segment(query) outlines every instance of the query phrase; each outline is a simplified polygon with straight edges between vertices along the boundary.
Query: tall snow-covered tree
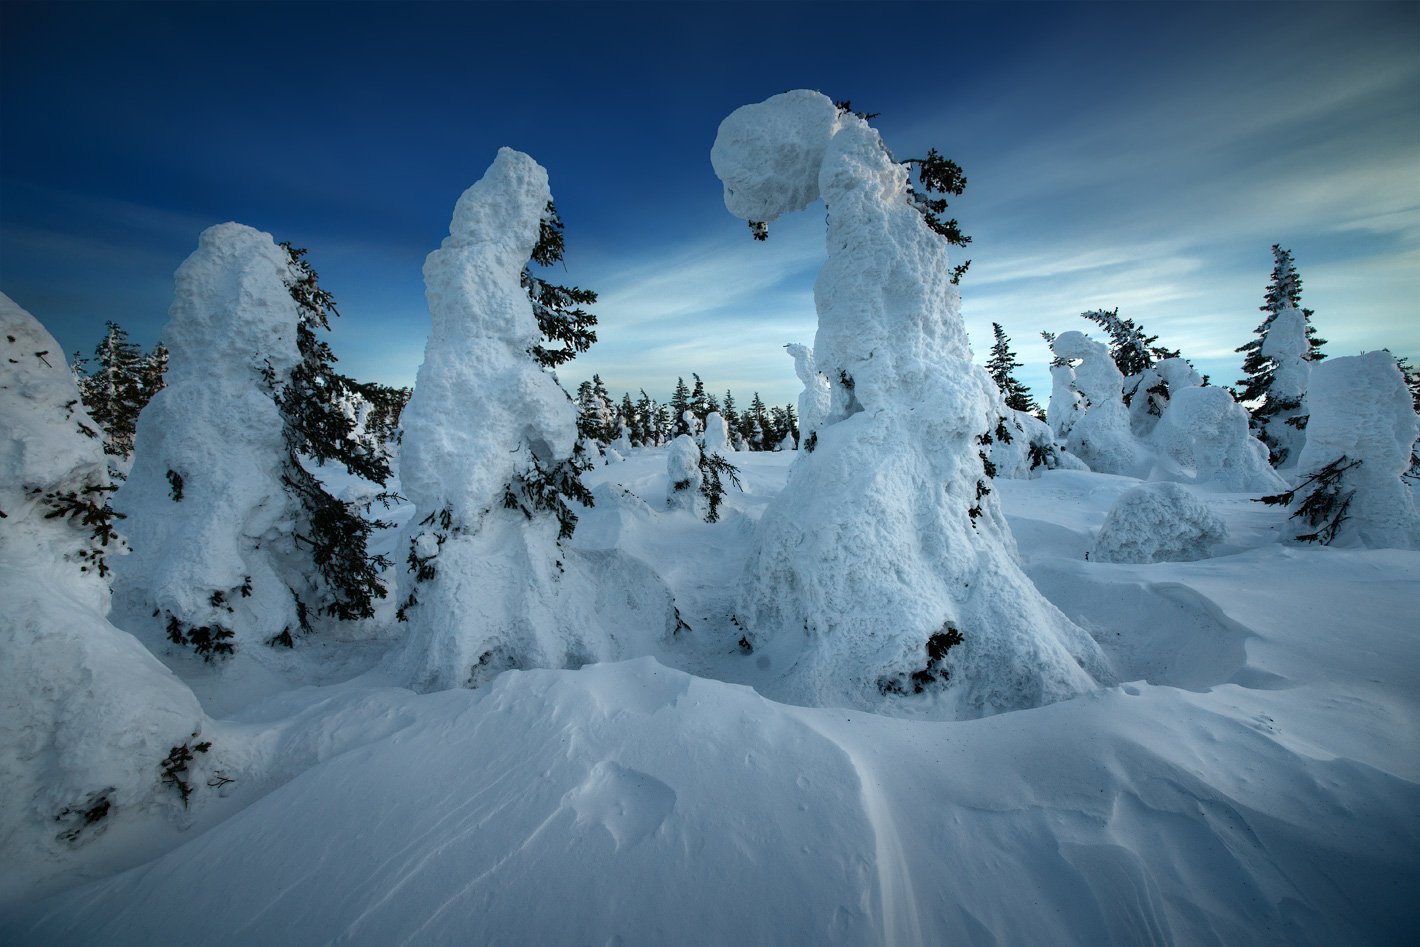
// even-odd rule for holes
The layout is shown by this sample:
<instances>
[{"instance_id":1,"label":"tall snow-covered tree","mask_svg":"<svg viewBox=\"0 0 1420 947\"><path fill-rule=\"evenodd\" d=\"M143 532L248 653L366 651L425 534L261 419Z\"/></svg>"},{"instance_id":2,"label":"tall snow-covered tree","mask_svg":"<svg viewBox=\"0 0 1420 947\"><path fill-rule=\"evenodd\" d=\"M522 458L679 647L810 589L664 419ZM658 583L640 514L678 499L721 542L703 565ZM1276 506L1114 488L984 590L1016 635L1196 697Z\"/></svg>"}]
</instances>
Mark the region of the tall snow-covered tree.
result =
<instances>
[{"instance_id":1,"label":"tall snow-covered tree","mask_svg":"<svg viewBox=\"0 0 1420 947\"><path fill-rule=\"evenodd\" d=\"M1148 334L1130 318L1121 317L1117 306L1114 310L1097 310L1081 313L1082 317L1099 325L1109 337L1110 354L1122 375L1127 379L1140 376L1158 360L1180 357L1180 352L1156 344L1158 336ZM1125 386L1125 404L1129 403L1133 394Z\"/></svg>"},{"instance_id":2,"label":"tall snow-covered tree","mask_svg":"<svg viewBox=\"0 0 1420 947\"><path fill-rule=\"evenodd\" d=\"M1271 397L1276 374L1276 361L1264 353L1265 340L1278 314L1286 309L1298 309L1302 314L1306 327L1307 352L1302 356L1309 361L1319 361L1326 357L1320 350L1327 340L1318 337L1311 323L1312 310L1301 308L1302 280L1296 270L1291 251L1273 244L1274 267L1264 294L1264 304L1258 308L1267 315L1255 331L1255 337L1235 350L1244 355L1243 367L1244 377L1238 380L1237 400L1249 408L1254 433L1272 450L1277 438L1268 434L1268 430L1278 412L1294 412L1298 405L1292 403L1294 399ZM1274 457L1274 464L1285 459Z\"/></svg>"},{"instance_id":3,"label":"tall snow-covered tree","mask_svg":"<svg viewBox=\"0 0 1420 947\"><path fill-rule=\"evenodd\" d=\"M1015 377L1014 370L1022 366L1010 348L1010 340L999 323L992 322L994 341L985 367L1003 396L1006 407L1013 410L1031 413L1037 411L1038 407L1027 388Z\"/></svg>"},{"instance_id":4,"label":"tall snow-covered tree","mask_svg":"<svg viewBox=\"0 0 1420 947\"><path fill-rule=\"evenodd\" d=\"M691 410L691 392L684 382L683 377L678 377L677 382L668 405L672 419L673 429L668 435L674 437L684 434L693 434L685 418L686 413Z\"/></svg>"}]
</instances>

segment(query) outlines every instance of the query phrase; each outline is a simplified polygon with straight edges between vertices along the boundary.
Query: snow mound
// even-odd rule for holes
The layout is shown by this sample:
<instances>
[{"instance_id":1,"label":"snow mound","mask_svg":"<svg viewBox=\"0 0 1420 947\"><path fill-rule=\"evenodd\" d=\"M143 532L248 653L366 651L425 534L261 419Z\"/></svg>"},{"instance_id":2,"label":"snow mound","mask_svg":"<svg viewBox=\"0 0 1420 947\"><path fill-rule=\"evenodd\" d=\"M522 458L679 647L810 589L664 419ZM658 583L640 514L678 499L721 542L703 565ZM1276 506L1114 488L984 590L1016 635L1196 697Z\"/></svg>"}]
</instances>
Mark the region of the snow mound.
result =
<instances>
[{"instance_id":1,"label":"snow mound","mask_svg":"<svg viewBox=\"0 0 1420 947\"><path fill-rule=\"evenodd\" d=\"M178 797L175 789L160 783L161 765L175 746L194 741L206 721L193 694L131 636L108 623L109 593L98 555L118 556L121 542L98 543L82 512L61 513L51 498L68 493L99 508L106 502L107 470L98 429L79 404L79 394L56 340L28 313L0 293L0 415L5 421L0 443L0 610L0 799L0 858L10 869L0 875L0 901L7 900L21 880L63 870L75 847L92 841L112 824L142 809L174 810Z\"/></svg>"},{"instance_id":2,"label":"snow mound","mask_svg":"<svg viewBox=\"0 0 1420 947\"><path fill-rule=\"evenodd\" d=\"M133 469L113 503L127 518L124 528L134 552L116 567L115 587L122 624L137 630L174 617L187 626L230 629L238 652L258 653L263 642L298 626L297 610L282 557L294 552L292 533L297 507L282 483L282 461L288 454L274 388L300 360L295 339L299 310L287 286L289 255L266 234L233 222L204 230L197 249L175 274L175 296L162 337L170 352L166 384L139 416Z\"/></svg>"},{"instance_id":3,"label":"snow mound","mask_svg":"<svg viewBox=\"0 0 1420 947\"><path fill-rule=\"evenodd\" d=\"M1021 571L1014 544L986 475L982 449L999 395L984 369L973 365L945 241L929 229L907 198L907 169L893 161L876 130L819 94L798 90L737 110L723 124L711 155L731 212L754 221L801 207L819 193L830 208L826 262L814 286L819 323L813 361L831 385L831 402L814 450L794 463L786 488L767 506L756 531L736 612L746 631L745 641L784 673L774 694L796 701L970 717L1047 703L1087 691L1109 675L1095 643L1040 596Z\"/></svg>"},{"instance_id":4,"label":"snow mound","mask_svg":"<svg viewBox=\"0 0 1420 947\"><path fill-rule=\"evenodd\" d=\"M1356 356L1331 358L1312 368L1307 395L1310 411L1305 443L1297 463L1300 480L1340 458L1362 462L1344 474L1342 491L1351 493L1350 504L1333 545L1362 545L1374 548L1420 549L1420 516L1413 494L1400 476L1407 470L1420 427L1405 380L1388 351L1375 351ZM1301 534L1312 530L1299 516L1295 530Z\"/></svg>"},{"instance_id":5,"label":"snow mound","mask_svg":"<svg viewBox=\"0 0 1420 947\"><path fill-rule=\"evenodd\" d=\"M1123 492L1109 512L1096 540L1090 557L1095 561L1118 563L1145 563L1169 561L1189 561L1208 558L1212 545L1227 539L1227 527L1224 521L1205 506L1186 488L1176 483L1163 482L1142 484Z\"/></svg>"},{"instance_id":6,"label":"snow mound","mask_svg":"<svg viewBox=\"0 0 1420 947\"><path fill-rule=\"evenodd\" d=\"M1222 490L1240 492L1261 492L1285 489L1285 482L1270 466L1266 447L1251 434L1247 411L1235 402L1228 390L1218 387L1185 387L1172 392L1163 415L1154 428L1149 441L1158 451L1191 474L1195 484L1207 484Z\"/></svg>"}]
</instances>

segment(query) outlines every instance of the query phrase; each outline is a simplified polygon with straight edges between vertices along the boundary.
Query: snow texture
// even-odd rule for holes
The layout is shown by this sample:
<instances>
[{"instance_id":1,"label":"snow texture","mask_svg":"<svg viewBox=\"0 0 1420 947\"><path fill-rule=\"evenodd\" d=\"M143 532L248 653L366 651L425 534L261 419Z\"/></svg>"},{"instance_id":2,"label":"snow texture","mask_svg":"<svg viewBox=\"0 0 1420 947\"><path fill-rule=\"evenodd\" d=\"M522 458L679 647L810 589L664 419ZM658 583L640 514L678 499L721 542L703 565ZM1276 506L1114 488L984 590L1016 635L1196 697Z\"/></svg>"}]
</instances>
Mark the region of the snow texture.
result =
<instances>
[{"instance_id":1,"label":"snow texture","mask_svg":"<svg viewBox=\"0 0 1420 947\"><path fill-rule=\"evenodd\" d=\"M1044 470L1053 469L1087 470L1086 465L1058 444L1049 425L1028 413L1006 408L1003 403L998 410L1004 412L1005 437L999 430L994 431L988 455L996 470L995 476L999 479L1023 479L1039 477Z\"/></svg>"},{"instance_id":2,"label":"snow texture","mask_svg":"<svg viewBox=\"0 0 1420 947\"><path fill-rule=\"evenodd\" d=\"M1074 330L1058 334L1051 348L1058 358L1079 362L1073 369L1072 388L1079 393L1081 402L1077 414L1065 432L1067 448L1094 471L1136 477L1147 470L1148 459L1132 430L1129 413L1122 399L1123 377L1116 366L1105 344L1091 339L1083 333Z\"/></svg>"},{"instance_id":3,"label":"snow texture","mask_svg":"<svg viewBox=\"0 0 1420 947\"><path fill-rule=\"evenodd\" d=\"M737 611L752 646L786 666L782 694L806 702L874 707L930 702L941 716L971 717L1052 702L1089 690L1110 676L1095 643L1039 595L1019 567L1015 546L983 469L980 440L994 422L995 387L982 367L973 366L945 242L928 228L906 197L906 169L892 161L877 132L818 93L799 90L738 109L723 121L711 155L730 211L753 222L801 208L820 193L829 208L828 255L814 288L819 320L813 359L832 387L831 406L814 450L794 465L786 488L766 509L757 527ZM956 628L963 638L942 663L930 658L928 640ZM911 694L912 672L940 671L929 696Z\"/></svg>"},{"instance_id":4,"label":"snow texture","mask_svg":"<svg viewBox=\"0 0 1420 947\"><path fill-rule=\"evenodd\" d=\"M292 535L297 506L282 483L282 464L287 455L275 389L299 361L295 334L300 311L288 288L289 256L269 235L233 222L204 230L196 250L176 271L174 299L162 337L170 353L165 386L139 416L133 471L114 499L114 507L128 517L124 527L134 553L117 564L115 586L121 623L130 628L151 627L173 615L188 626L220 626L234 631L237 653L258 653L263 642L299 625L291 585L301 581L293 571L298 554Z\"/></svg>"},{"instance_id":5,"label":"snow texture","mask_svg":"<svg viewBox=\"0 0 1420 947\"><path fill-rule=\"evenodd\" d=\"M404 435L399 469L405 495L417 506L406 539L432 578L421 578L417 568L403 573L399 596L406 605L408 632L393 660L404 680L419 689L477 685L509 667L571 667L616 655L615 643L596 618L594 582L579 558L560 548L558 522L549 513L506 508L505 495L539 467L547 471L572 455L576 439L575 407L551 374L542 370L527 353L541 336L520 276L531 255L550 196L546 171L526 154L503 148L485 174L457 201L447 239L427 259L423 270L433 326L412 398L402 416Z\"/></svg>"},{"instance_id":6,"label":"snow texture","mask_svg":"<svg viewBox=\"0 0 1420 947\"><path fill-rule=\"evenodd\" d=\"M672 441L667 452L667 481L666 504L669 509L688 511L697 516L701 515L701 508L703 475L699 466L701 454L693 438L683 433Z\"/></svg>"},{"instance_id":7,"label":"snow texture","mask_svg":"<svg viewBox=\"0 0 1420 947\"><path fill-rule=\"evenodd\" d=\"M1265 418L1266 431L1283 466L1292 466L1298 463L1308 432L1287 421L1308 415L1307 397L1312 364L1306 357L1311 349L1306 333L1305 315L1296 308L1281 309L1272 319L1262 343L1261 354L1275 363L1273 380L1267 391L1267 399L1288 405Z\"/></svg>"},{"instance_id":8,"label":"snow texture","mask_svg":"<svg viewBox=\"0 0 1420 947\"><path fill-rule=\"evenodd\" d=\"M1191 561L1209 558L1211 547L1227 538L1227 524L1201 502L1185 487L1177 483L1161 482L1141 484L1124 491L1110 510L1097 536L1090 557L1093 561L1116 563L1148 563L1170 561Z\"/></svg>"},{"instance_id":9,"label":"snow texture","mask_svg":"<svg viewBox=\"0 0 1420 947\"><path fill-rule=\"evenodd\" d=\"M791 343L784 346L794 363L796 374L805 388L798 398L798 416L801 441L807 441L823 423L831 408L831 391L829 381L816 369L812 349L800 343Z\"/></svg>"},{"instance_id":10,"label":"snow texture","mask_svg":"<svg viewBox=\"0 0 1420 947\"><path fill-rule=\"evenodd\" d=\"M1393 357L1386 351L1372 351L1362 355L1327 359L1312 368L1307 395L1310 411L1305 444L1297 463L1298 482L1342 456L1362 463L1344 475L1344 491L1354 491L1345 519L1332 545L1408 549L1420 548L1420 517L1412 492L1400 477L1407 470L1420 427L1409 391ZM1297 534L1313 531L1300 517L1293 520Z\"/></svg>"},{"instance_id":11,"label":"snow texture","mask_svg":"<svg viewBox=\"0 0 1420 947\"><path fill-rule=\"evenodd\" d=\"M1247 411L1236 403L1228 390L1217 387L1186 387L1171 393L1165 412L1150 436L1149 443L1165 457L1177 464L1192 479L1188 482L1234 492L1279 492L1287 486L1269 464L1267 448L1251 434Z\"/></svg>"},{"instance_id":12,"label":"snow texture","mask_svg":"<svg viewBox=\"0 0 1420 947\"><path fill-rule=\"evenodd\" d=\"M1081 397L1074 383L1074 371L1068 363L1050 365L1052 391L1047 408L1047 420L1057 440L1063 442L1082 410Z\"/></svg>"},{"instance_id":13,"label":"snow texture","mask_svg":"<svg viewBox=\"0 0 1420 947\"><path fill-rule=\"evenodd\" d=\"M0 293L0 418L5 419L0 440L0 687L0 864L0 902L10 895L23 864L28 872L46 872L74 846L85 844L136 809L169 808L178 796L159 782L160 765L173 748L202 730L205 719L193 694L130 635L108 623L109 588L88 552L94 547L90 529L73 516L54 516L45 495L109 486L99 429L83 410L74 381L57 342L31 315ZM105 553L116 558L122 543L110 542ZM89 495L100 506L106 498L101 492Z\"/></svg>"}]
</instances>

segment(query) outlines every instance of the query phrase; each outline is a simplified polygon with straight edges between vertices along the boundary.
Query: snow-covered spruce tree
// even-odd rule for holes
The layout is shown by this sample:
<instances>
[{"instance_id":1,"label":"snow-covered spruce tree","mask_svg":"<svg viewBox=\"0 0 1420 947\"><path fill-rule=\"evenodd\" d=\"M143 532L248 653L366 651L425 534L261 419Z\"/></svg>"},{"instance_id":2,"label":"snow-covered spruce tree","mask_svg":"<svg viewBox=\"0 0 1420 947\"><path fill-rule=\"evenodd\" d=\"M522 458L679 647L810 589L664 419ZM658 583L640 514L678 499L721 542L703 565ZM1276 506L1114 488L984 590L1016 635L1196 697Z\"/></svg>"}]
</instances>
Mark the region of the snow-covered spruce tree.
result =
<instances>
[{"instance_id":1,"label":"snow-covered spruce tree","mask_svg":"<svg viewBox=\"0 0 1420 947\"><path fill-rule=\"evenodd\" d=\"M0 517L0 736L0 850L11 864L61 863L59 851L90 841L114 821L142 807L165 804L160 766L173 749L199 734L207 720L193 694L130 635L109 624L108 558L122 552L115 515L108 507L110 484L98 424L86 413L57 341L28 313L0 293Z\"/></svg>"},{"instance_id":2,"label":"snow-covered spruce tree","mask_svg":"<svg viewBox=\"0 0 1420 947\"><path fill-rule=\"evenodd\" d=\"M541 337L532 347L531 353L538 364L546 368L554 369L586 351L596 340L596 316L581 307L596 303L598 296L594 291L551 283L536 276L526 264L520 275L520 282L529 297ZM538 238L528 263L551 268L565 257L564 225L553 203L549 199L539 224Z\"/></svg>"},{"instance_id":3,"label":"snow-covered spruce tree","mask_svg":"<svg viewBox=\"0 0 1420 947\"><path fill-rule=\"evenodd\" d=\"M1260 310L1267 315L1255 331L1256 337L1235 350L1244 355L1243 367L1244 377L1238 380L1237 400L1249 407L1254 433L1273 453L1273 465L1284 463L1288 458L1276 455L1277 425L1294 423L1274 416L1288 411L1288 418L1305 417L1296 413L1297 399L1272 393L1276 364L1263 348L1277 315L1287 309L1300 310L1305 324L1306 347L1302 357L1309 361L1320 361L1326 357L1320 350L1327 340L1318 337L1311 323L1312 311L1301 308L1302 281L1295 268L1291 252L1274 243L1272 247L1274 266Z\"/></svg>"},{"instance_id":4,"label":"snow-covered spruce tree","mask_svg":"<svg viewBox=\"0 0 1420 947\"><path fill-rule=\"evenodd\" d=\"M1306 440L1305 430L1308 422L1307 394L1313 362L1309 357L1310 345L1307 338L1304 313L1288 306L1274 314L1261 347L1262 356L1270 362L1271 379L1258 430L1258 436L1268 450L1272 464L1278 468L1295 466Z\"/></svg>"},{"instance_id":5,"label":"snow-covered spruce tree","mask_svg":"<svg viewBox=\"0 0 1420 947\"><path fill-rule=\"evenodd\" d=\"M1110 354L1123 377L1122 388L1123 402L1130 412L1131 426L1136 436L1146 437L1162 415L1170 394L1168 377L1179 374L1161 372L1158 366L1167 360L1186 365L1179 352L1156 344L1158 336L1148 334L1130 318L1121 317L1117 307L1111 311L1102 309L1081 313L1082 317L1100 326L1108 336Z\"/></svg>"},{"instance_id":6,"label":"snow-covered spruce tree","mask_svg":"<svg viewBox=\"0 0 1420 947\"><path fill-rule=\"evenodd\" d=\"M1250 432L1247 413L1226 388L1177 385L1162 417L1149 435L1148 444L1179 467L1180 476L1173 478L1232 492L1258 492L1282 489L1286 484L1270 465L1266 448Z\"/></svg>"},{"instance_id":7,"label":"snow-covered spruce tree","mask_svg":"<svg viewBox=\"0 0 1420 947\"><path fill-rule=\"evenodd\" d=\"M984 369L973 366L945 239L930 226L907 195L907 168L893 160L874 128L818 93L800 90L738 109L722 122L711 156L729 211L747 221L768 222L823 198L828 207L827 260L814 288L819 321L814 362L831 384L831 411L818 432L817 448L794 463L786 487L769 505L756 529L737 609L748 646L776 654L787 671L779 686L793 700L881 708L931 692L933 714L965 718L1046 703L1083 692L1110 675L1095 642L1043 598L1022 572L1011 534L986 474L978 439L990 423L996 392Z\"/></svg>"},{"instance_id":8,"label":"snow-covered spruce tree","mask_svg":"<svg viewBox=\"0 0 1420 947\"><path fill-rule=\"evenodd\" d=\"M784 345L785 350L793 360L796 374L804 386L798 400L798 423L801 433L800 444L805 450L812 451L816 443L816 431L830 411L831 395L829 381L815 368L812 349L798 342Z\"/></svg>"},{"instance_id":9,"label":"snow-covered spruce tree","mask_svg":"<svg viewBox=\"0 0 1420 947\"><path fill-rule=\"evenodd\" d=\"M157 620L171 640L209 658L300 629L302 617L292 585L303 590L311 570L309 552L299 548L295 530L306 514L286 481L291 448L280 402L282 389L304 361L297 339L303 311L291 292L291 256L267 235L233 222L204 230L196 250L175 273L175 298L162 336L171 350L167 382L139 418L133 468L113 504L129 518L125 528L134 551L116 567L115 591L123 625L136 629Z\"/></svg>"},{"instance_id":10,"label":"snow-covered spruce tree","mask_svg":"<svg viewBox=\"0 0 1420 947\"><path fill-rule=\"evenodd\" d=\"M741 485L738 478L739 468L729 462L723 455L708 447L703 451L690 435L680 435L672 441L667 454L667 507L673 510L684 510L704 519L707 523L719 522L720 509L726 490L726 479L738 489ZM716 411L710 416L719 422L723 430L723 422Z\"/></svg>"},{"instance_id":11,"label":"snow-covered spruce tree","mask_svg":"<svg viewBox=\"0 0 1420 947\"><path fill-rule=\"evenodd\" d=\"M992 323L994 340L985 368L1000 391L1006 407L1016 411L1033 413L1039 409L1028 389L1015 377L1014 370L1022 366L1010 348L1010 340L999 323Z\"/></svg>"},{"instance_id":12,"label":"snow-covered spruce tree","mask_svg":"<svg viewBox=\"0 0 1420 947\"><path fill-rule=\"evenodd\" d=\"M1263 498L1263 502L1289 506L1293 535L1297 540L1344 546L1411 549L1420 548L1420 516L1411 491L1403 480L1420 427L1410 392L1391 354L1375 350L1359 356L1334 358L1313 367L1308 394L1311 409L1307 440L1299 458L1296 484L1291 491Z\"/></svg>"},{"instance_id":13,"label":"snow-covered spruce tree","mask_svg":"<svg viewBox=\"0 0 1420 947\"><path fill-rule=\"evenodd\" d=\"M1057 335L1051 345L1055 356L1066 363L1071 394L1076 406L1074 417L1063 438L1068 450L1095 472L1138 477L1146 460L1139 443L1133 434L1128 411L1122 400L1122 376L1105 345L1075 330ZM1051 414L1055 415L1053 394ZM1059 366L1052 366L1052 375Z\"/></svg>"},{"instance_id":14,"label":"snow-covered spruce tree","mask_svg":"<svg viewBox=\"0 0 1420 947\"><path fill-rule=\"evenodd\" d=\"M409 571L402 575L399 614L408 624L407 636L392 657L395 670L420 689L476 685L511 667L565 667L615 656L616 644L594 614L597 592L581 557L563 545L577 523L570 504L592 500L580 481L575 406L535 355L542 331L519 277L536 246L551 197L545 170L526 155L504 147L483 177L459 197L447 237L423 266L433 326L410 405L406 408L400 468L403 491L417 508L406 533Z\"/></svg>"},{"instance_id":15,"label":"snow-covered spruce tree","mask_svg":"<svg viewBox=\"0 0 1420 947\"><path fill-rule=\"evenodd\" d=\"M140 347L128 340L127 333L116 322L108 321L103 339L95 349L93 361L76 357L74 367L80 393L87 411L104 432L104 451L109 455L126 460L132 455L137 419L141 411L163 385L162 378L166 365L166 350L160 345L150 354L144 354Z\"/></svg>"}]
</instances>

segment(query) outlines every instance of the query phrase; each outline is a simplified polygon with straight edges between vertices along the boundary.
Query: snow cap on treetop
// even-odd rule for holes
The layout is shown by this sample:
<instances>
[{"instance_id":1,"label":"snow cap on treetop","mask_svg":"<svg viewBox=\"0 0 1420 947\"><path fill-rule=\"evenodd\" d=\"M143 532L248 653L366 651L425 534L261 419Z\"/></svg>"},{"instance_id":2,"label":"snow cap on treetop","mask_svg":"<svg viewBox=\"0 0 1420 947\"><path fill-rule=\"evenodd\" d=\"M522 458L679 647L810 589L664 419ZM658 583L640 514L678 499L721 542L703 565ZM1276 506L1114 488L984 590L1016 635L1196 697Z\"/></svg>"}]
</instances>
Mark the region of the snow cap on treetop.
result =
<instances>
[{"instance_id":1,"label":"snow cap on treetop","mask_svg":"<svg viewBox=\"0 0 1420 947\"><path fill-rule=\"evenodd\" d=\"M819 173L827 147L839 122L840 111L827 96L811 90L797 90L776 95L764 101L738 108L721 122L711 153L711 164L724 186L724 202L730 213L747 221L771 222L783 214L802 210L819 197Z\"/></svg>"}]
</instances>

